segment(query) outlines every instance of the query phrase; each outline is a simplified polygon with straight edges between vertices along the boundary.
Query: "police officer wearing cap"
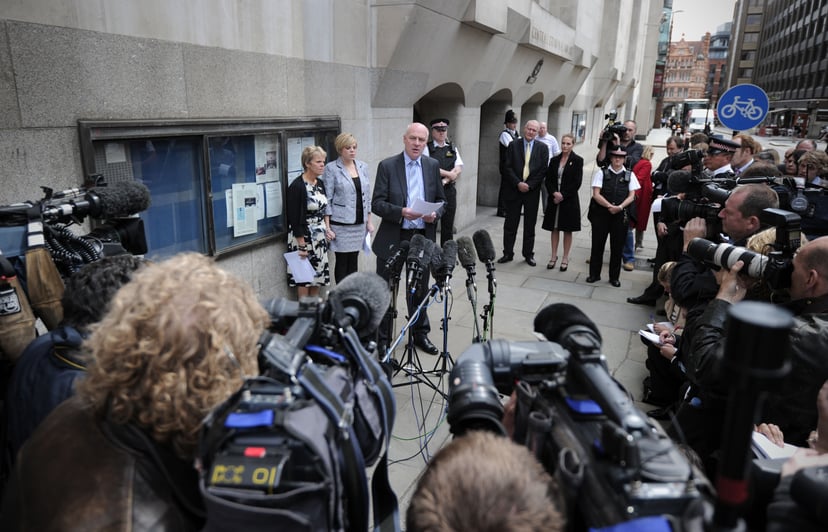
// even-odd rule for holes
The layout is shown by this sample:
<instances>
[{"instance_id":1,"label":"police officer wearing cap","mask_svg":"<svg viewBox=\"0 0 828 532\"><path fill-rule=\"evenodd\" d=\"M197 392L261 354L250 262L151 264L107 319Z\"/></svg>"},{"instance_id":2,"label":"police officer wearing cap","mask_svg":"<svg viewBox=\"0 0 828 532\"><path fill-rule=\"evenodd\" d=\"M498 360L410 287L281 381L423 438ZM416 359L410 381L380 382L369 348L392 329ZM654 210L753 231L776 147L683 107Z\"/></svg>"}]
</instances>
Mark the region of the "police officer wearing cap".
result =
<instances>
[{"instance_id":1,"label":"police officer wearing cap","mask_svg":"<svg viewBox=\"0 0 828 532\"><path fill-rule=\"evenodd\" d=\"M634 173L623 166L627 156L626 151L616 146L609 154L610 164L609 168L598 168L592 179L592 200L588 217L592 225L592 241L590 258L589 275L585 282L592 283L600 280L604 250L608 235L610 239L609 283L615 287L620 287L620 275L623 245L627 231L628 223L624 209L634 201L635 191L639 189L640 185Z\"/></svg>"},{"instance_id":2,"label":"police officer wearing cap","mask_svg":"<svg viewBox=\"0 0 828 532\"><path fill-rule=\"evenodd\" d=\"M520 134L517 130L517 118L513 110L509 109L505 114L504 123L504 128L501 132L498 139L499 151L499 169L501 180L496 215L502 217L506 217L506 208L504 200L504 190L508 189L509 185L505 169L507 149L512 142L520 138Z\"/></svg>"},{"instance_id":3,"label":"police officer wearing cap","mask_svg":"<svg viewBox=\"0 0 828 532\"><path fill-rule=\"evenodd\" d=\"M711 176L720 178L731 177L734 173L731 164L732 157L740 147L738 143L727 139L712 137L708 143L708 147L703 159L703 164L706 170L710 172Z\"/></svg>"},{"instance_id":4,"label":"police officer wearing cap","mask_svg":"<svg viewBox=\"0 0 828 532\"><path fill-rule=\"evenodd\" d=\"M427 144L424 154L439 161L440 173L446 197L445 209L441 217L440 236L441 247L446 241L453 239L453 231L457 202L456 182L463 168L463 162L458 149L447 138L447 132L450 122L448 118L434 118L430 123L432 141Z\"/></svg>"}]
</instances>

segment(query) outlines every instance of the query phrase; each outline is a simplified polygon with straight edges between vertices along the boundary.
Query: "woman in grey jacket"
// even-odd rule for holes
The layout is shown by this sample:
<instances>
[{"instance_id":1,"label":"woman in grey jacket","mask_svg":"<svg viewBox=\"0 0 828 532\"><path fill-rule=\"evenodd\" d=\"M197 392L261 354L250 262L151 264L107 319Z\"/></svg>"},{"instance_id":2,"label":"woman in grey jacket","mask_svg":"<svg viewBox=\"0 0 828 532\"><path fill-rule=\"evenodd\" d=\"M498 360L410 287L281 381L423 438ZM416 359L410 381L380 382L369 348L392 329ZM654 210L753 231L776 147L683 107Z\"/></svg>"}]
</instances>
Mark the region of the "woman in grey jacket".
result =
<instances>
[{"instance_id":1,"label":"woman in grey jacket","mask_svg":"<svg viewBox=\"0 0 828 532\"><path fill-rule=\"evenodd\" d=\"M356 159L357 141L351 133L342 133L335 138L335 147L339 155L337 159L327 164L323 176L328 202L330 249L335 252L335 263L334 274L337 284L348 275L357 271L359 252L362 249L366 233L373 233L374 227L371 221L371 192L366 163Z\"/></svg>"}]
</instances>

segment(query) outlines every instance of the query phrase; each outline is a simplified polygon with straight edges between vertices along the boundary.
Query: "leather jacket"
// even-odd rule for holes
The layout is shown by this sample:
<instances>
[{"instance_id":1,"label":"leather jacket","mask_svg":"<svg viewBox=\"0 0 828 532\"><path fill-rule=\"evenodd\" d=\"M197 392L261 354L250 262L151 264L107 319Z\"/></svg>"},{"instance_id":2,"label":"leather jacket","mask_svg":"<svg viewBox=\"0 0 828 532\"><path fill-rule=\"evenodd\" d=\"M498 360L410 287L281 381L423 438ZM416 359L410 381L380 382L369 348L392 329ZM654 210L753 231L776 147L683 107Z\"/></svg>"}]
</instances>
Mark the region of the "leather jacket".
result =
<instances>
[{"instance_id":1,"label":"leather jacket","mask_svg":"<svg viewBox=\"0 0 828 532\"><path fill-rule=\"evenodd\" d=\"M92 410L76 396L59 405L45 420L20 450L4 498L1 519L5 530L36 531L100 530L113 531L187 531L200 529L203 524L203 509L198 490L198 476L191 463L176 457L170 449L153 441L145 433L130 425L119 425L96 418Z\"/></svg>"},{"instance_id":2,"label":"leather jacket","mask_svg":"<svg viewBox=\"0 0 828 532\"><path fill-rule=\"evenodd\" d=\"M782 380L781 387L768 393L759 421L778 425L782 431L786 442L807 448L808 433L816 427L817 419L816 399L819 389L828 378L828 359L825 355L825 347L828 343L828 295L808 302L793 302L787 306L801 313L796 316L790 339L791 372ZM708 305L693 336L690 365L694 367L693 383L702 385L702 401L726 397L726 385L722 382L718 362L722 356L725 340L724 327L730 303L715 298Z\"/></svg>"}]
</instances>

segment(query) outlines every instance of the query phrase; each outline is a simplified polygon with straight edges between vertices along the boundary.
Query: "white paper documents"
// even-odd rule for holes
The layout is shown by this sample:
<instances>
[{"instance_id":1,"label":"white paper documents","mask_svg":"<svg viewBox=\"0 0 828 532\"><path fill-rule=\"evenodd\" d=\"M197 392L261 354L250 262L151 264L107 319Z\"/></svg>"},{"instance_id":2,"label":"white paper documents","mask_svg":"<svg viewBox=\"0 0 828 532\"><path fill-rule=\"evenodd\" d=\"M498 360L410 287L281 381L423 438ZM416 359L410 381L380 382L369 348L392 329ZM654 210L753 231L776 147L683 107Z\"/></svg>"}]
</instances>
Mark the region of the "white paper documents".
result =
<instances>
[{"instance_id":1,"label":"white paper documents","mask_svg":"<svg viewBox=\"0 0 828 532\"><path fill-rule=\"evenodd\" d=\"M304 283L313 282L315 275L315 271L309 260L306 258L300 258L298 250L293 252L289 252L284 254L289 269L296 283Z\"/></svg>"}]
</instances>

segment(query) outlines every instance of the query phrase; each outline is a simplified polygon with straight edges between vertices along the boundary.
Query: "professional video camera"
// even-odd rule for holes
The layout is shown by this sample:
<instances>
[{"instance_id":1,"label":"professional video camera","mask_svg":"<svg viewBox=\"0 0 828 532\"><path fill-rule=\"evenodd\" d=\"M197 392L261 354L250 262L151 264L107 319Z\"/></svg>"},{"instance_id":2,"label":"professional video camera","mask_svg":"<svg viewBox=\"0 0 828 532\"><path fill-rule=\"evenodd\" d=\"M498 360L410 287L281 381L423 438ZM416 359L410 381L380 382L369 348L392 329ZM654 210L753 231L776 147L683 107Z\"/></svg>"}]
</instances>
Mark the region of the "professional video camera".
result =
<instances>
[{"instance_id":1,"label":"professional video camera","mask_svg":"<svg viewBox=\"0 0 828 532\"><path fill-rule=\"evenodd\" d=\"M573 305L554 304L541 311L535 318L535 331L542 332L549 341L531 342L510 342L498 340L472 345L459 358L451 374L448 413L452 433L461 434L470 429L486 429L505 434L501 421L503 410L499 394L518 392L513 439L529 447L548 471L559 479L567 500L569 530L608 526L644 516L671 516L675 519L674 530L681 530L680 519L706 506L712 489L703 474L689 462L657 424L635 407L627 392L610 376L601 348L601 340L595 324Z\"/></svg>"},{"instance_id":2,"label":"professional video camera","mask_svg":"<svg viewBox=\"0 0 828 532\"><path fill-rule=\"evenodd\" d=\"M374 334L391 300L384 280L374 273L361 272L350 275L336 286L326 302L308 297L297 303L277 298L264 304L271 316L271 327L260 337L260 377L248 378L240 391L213 411L205 423L200 440L198 465L201 472L201 489L207 509L207 530L237 530L240 522L249 530L269 530L276 526L281 530L367 530L370 498L365 468L376 463L389 442L395 414L393 390L376 359L375 343L359 339ZM397 509L395 496L388 485L386 458L384 454L373 475L375 520L394 519Z\"/></svg>"},{"instance_id":3,"label":"professional video camera","mask_svg":"<svg viewBox=\"0 0 828 532\"><path fill-rule=\"evenodd\" d=\"M661 220L668 224L677 221L685 223L696 216L705 219L708 230L708 236L713 239L717 239L722 230L721 221L718 216L730 194L730 190L724 187L729 186L728 182L702 178L683 170L673 170L668 177L668 188L672 194L684 193L684 199L674 196L664 198L661 203Z\"/></svg>"},{"instance_id":4,"label":"professional video camera","mask_svg":"<svg viewBox=\"0 0 828 532\"><path fill-rule=\"evenodd\" d=\"M763 280L772 291L790 288L793 256L800 245L800 218L797 214L778 209L769 208L763 211L760 219L764 226L774 227L776 231L775 241L770 245L771 249L765 254L753 252L744 248L724 243L715 243L705 239L695 238L689 243L687 251L690 256L715 268L730 268L740 259L744 264L740 272L752 278Z\"/></svg>"},{"instance_id":5,"label":"professional video camera","mask_svg":"<svg viewBox=\"0 0 828 532\"><path fill-rule=\"evenodd\" d=\"M56 192L44 186L44 198L38 201L29 201L0 207L0 245L7 256L22 256L28 248L27 239L31 229L30 222L41 224L45 245L63 277L70 275L84 265L106 256L127 253L138 255L146 253L147 249L143 220L132 216L145 210L150 206L150 194L145 185L136 181L120 181L107 185L101 176L96 176L94 188L78 188ZM87 216L97 220L89 234L79 236L69 229L73 225L82 223Z\"/></svg>"},{"instance_id":6,"label":"professional video camera","mask_svg":"<svg viewBox=\"0 0 828 532\"><path fill-rule=\"evenodd\" d=\"M600 140L606 142L610 142L614 140L614 135L618 135L619 139L623 138L626 132L626 126L622 123L617 122L617 112L614 110L605 115L604 119L608 121L601 133Z\"/></svg>"}]
</instances>

